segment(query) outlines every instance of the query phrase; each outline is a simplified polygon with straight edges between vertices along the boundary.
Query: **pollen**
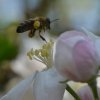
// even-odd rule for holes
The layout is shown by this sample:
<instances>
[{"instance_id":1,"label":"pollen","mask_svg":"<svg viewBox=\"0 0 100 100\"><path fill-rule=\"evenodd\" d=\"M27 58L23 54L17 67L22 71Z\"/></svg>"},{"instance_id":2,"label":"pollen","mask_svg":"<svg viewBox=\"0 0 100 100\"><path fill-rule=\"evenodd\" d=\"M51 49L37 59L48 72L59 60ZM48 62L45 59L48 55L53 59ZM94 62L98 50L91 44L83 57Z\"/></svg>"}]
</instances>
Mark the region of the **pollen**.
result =
<instances>
[{"instance_id":1,"label":"pollen","mask_svg":"<svg viewBox=\"0 0 100 100\"><path fill-rule=\"evenodd\" d=\"M38 29L40 26L40 22L37 20L36 20L33 25L34 27L34 29Z\"/></svg>"}]
</instances>

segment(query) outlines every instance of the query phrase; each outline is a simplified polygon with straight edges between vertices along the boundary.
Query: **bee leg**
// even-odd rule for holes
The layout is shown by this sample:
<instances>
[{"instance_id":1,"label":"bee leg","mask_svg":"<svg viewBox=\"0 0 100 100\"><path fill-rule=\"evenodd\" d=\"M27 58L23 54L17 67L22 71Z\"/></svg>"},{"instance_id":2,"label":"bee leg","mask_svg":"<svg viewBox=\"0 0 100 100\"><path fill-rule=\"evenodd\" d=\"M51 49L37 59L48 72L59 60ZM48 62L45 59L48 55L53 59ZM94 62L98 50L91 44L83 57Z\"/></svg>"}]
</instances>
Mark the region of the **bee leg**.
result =
<instances>
[{"instance_id":1,"label":"bee leg","mask_svg":"<svg viewBox=\"0 0 100 100\"><path fill-rule=\"evenodd\" d=\"M39 33L40 38L47 43L46 39Z\"/></svg>"},{"instance_id":2,"label":"bee leg","mask_svg":"<svg viewBox=\"0 0 100 100\"><path fill-rule=\"evenodd\" d=\"M39 29L39 35L41 33L41 29Z\"/></svg>"},{"instance_id":3,"label":"bee leg","mask_svg":"<svg viewBox=\"0 0 100 100\"><path fill-rule=\"evenodd\" d=\"M35 30L31 30L28 34L28 35L31 39L33 37L36 30L34 29Z\"/></svg>"},{"instance_id":4,"label":"bee leg","mask_svg":"<svg viewBox=\"0 0 100 100\"><path fill-rule=\"evenodd\" d=\"M32 35L32 31L33 30L29 31L28 36L31 37L32 37L33 33Z\"/></svg>"}]
</instances>

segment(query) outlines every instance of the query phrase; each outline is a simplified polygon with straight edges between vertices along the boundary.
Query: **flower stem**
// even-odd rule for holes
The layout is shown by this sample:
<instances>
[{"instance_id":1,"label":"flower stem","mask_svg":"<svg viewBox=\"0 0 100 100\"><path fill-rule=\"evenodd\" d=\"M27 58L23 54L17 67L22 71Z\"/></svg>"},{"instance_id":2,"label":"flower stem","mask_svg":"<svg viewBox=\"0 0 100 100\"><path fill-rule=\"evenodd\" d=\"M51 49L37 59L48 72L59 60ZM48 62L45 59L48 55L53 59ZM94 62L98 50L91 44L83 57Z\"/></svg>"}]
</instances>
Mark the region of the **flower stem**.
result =
<instances>
[{"instance_id":1,"label":"flower stem","mask_svg":"<svg viewBox=\"0 0 100 100\"><path fill-rule=\"evenodd\" d=\"M95 100L99 100L99 98L97 90L97 84L96 79L91 80L93 81L88 82L88 84L92 90Z\"/></svg>"},{"instance_id":2,"label":"flower stem","mask_svg":"<svg viewBox=\"0 0 100 100\"><path fill-rule=\"evenodd\" d=\"M77 100L82 100L80 98L71 87L67 84L66 85L66 90Z\"/></svg>"}]
</instances>

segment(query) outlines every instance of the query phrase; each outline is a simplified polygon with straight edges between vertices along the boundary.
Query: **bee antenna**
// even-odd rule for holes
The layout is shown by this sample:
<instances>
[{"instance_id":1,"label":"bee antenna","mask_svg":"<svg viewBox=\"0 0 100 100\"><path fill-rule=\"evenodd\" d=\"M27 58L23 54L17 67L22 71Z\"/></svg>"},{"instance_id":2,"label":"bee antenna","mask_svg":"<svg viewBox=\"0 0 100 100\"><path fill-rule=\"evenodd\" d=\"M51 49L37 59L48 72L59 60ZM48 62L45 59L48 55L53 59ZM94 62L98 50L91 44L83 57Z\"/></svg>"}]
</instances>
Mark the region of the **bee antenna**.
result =
<instances>
[{"instance_id":1,"label":"bee antenna","mask_svg":"<svg viewBox=\"0 0 100 100\"><path fill-rule=\"evenodd\" d=\"M51 23L56 21L60 19L55 19L50 22Z\"/></svg>"}]
</instances>

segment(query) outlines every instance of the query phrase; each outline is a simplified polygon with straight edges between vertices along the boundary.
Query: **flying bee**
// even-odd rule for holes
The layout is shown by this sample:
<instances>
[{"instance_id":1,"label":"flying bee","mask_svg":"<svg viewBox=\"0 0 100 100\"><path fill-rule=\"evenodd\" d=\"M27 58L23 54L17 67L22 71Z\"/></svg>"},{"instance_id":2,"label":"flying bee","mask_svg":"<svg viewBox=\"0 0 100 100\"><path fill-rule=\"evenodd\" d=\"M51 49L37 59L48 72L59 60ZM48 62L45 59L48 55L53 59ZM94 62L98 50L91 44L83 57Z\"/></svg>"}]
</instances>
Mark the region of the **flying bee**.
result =
<instances>
[{"instance_id":1,"label":"flying bee","mask_svg":"<svg viewBox=\"0 0 100 100\"><path fill-rule=\"evenodd\" d=\"M55 21L59 19L56 19L52 21L49 20L51 19L44 17L35 17L37 18L27 20L21 23L20 24L17 28L16 32L18 33L22 33L28 31L29 31L28 35L29 37L33 37L35 34L36 30L40 31L39 32L39 35L42 40L45 41L47 40L40 34L43 29L45 33L45 30L50 30L50 24Z\"/></svg>"}]
</instances>

